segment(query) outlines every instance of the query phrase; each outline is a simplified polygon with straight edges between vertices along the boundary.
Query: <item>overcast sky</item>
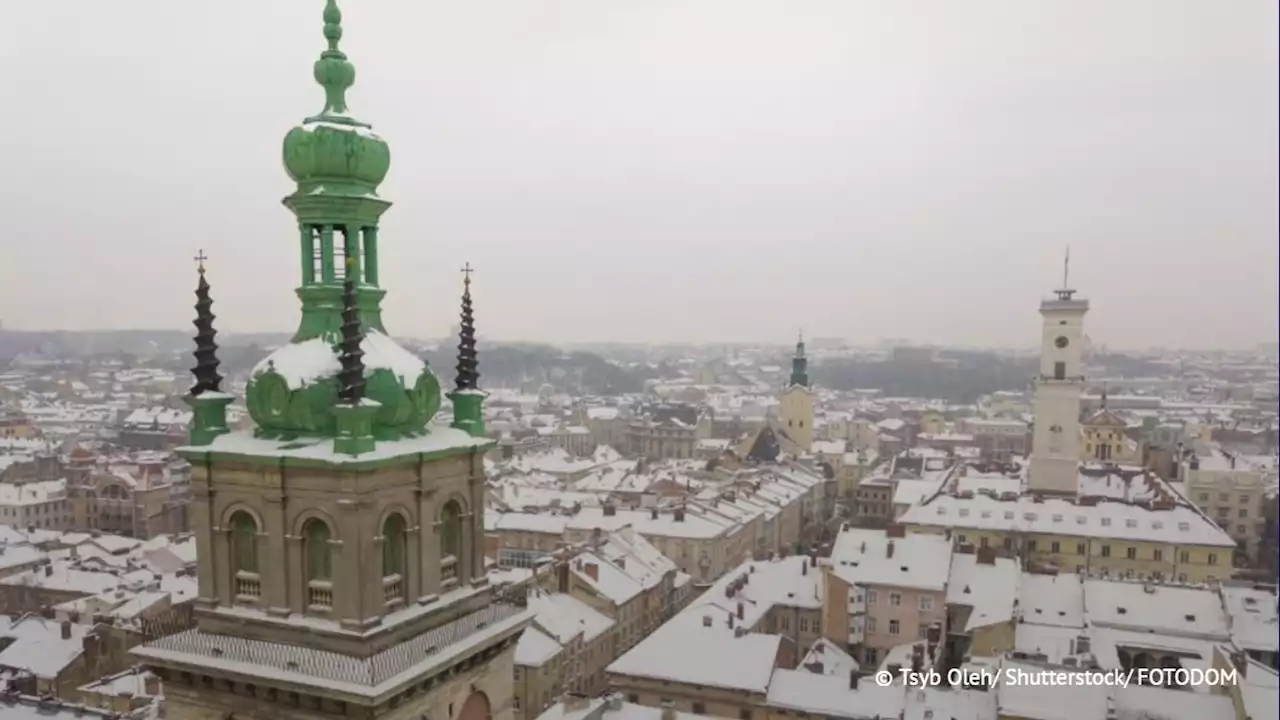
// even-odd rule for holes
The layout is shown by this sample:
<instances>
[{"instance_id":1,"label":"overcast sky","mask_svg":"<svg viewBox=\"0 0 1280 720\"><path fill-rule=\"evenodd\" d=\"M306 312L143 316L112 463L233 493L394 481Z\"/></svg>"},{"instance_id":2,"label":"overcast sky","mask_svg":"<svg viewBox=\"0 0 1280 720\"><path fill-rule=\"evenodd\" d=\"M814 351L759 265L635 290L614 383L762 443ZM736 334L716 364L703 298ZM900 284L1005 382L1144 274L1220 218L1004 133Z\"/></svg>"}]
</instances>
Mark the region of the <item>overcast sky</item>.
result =
<instances>
[{"instance_id":1,"label":"overcast sky","mask_svg":"<svg viewBox=\"0 0 1280 720\"><path fill-rule=\"evenodd\" d=\"M475 264L478 324L487 337L549 341L790 340L800 326L811 335L1029 347L1039 341L1037 300L1060 282L1063 248L1071 244L1072 283L1094 302L1086 328L1095 341L1115 346L1249 346L1277 335L1277 3L1261 0L643 0L344 0L344 48L358 69L351 109L390 141L392 157L380 251L388 328L397 335L442 335L455 321L462 263ZM220 330L293 330L299 272L292 216L279 202L292 188L279 159L287 129L324 104L310 68L322 47L321 0L31 0L6 4L0 53L6 79L0 150L7 240L0 244L0 320L12 328L188 328L197 248L208 252Z\"/></svg>"}]
</instances>

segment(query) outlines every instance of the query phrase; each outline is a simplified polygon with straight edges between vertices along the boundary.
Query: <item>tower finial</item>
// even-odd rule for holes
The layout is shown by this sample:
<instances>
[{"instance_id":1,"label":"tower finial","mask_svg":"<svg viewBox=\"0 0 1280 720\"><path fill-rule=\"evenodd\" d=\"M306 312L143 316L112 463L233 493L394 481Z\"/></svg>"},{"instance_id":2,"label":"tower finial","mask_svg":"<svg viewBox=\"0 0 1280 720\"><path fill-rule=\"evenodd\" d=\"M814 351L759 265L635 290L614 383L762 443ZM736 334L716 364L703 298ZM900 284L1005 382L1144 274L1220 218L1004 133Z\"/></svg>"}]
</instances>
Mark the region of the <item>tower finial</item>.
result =
<instances>
[{"instance_id":1,"label":"tower finial","mask_svg":"<svg viewBox=\"0 0 1280 720\"><path fill-rule=\"evenodd\" d=\"M208 257L204 254L203 249L199 249L197 255L193 258L197 263L199 275L203 275L205 271L204 262Z\"/></svg>"},{"instance_id":2,"label":"tower finial","mask_svg":"<svg viewBox=\"0 0 1280 720\"><path fill-rule=\"evenodd\" d=\"M346 115L348 110L344 93L355 83L355 67L338 47L343 34L341 23L342 13L335 0L326 0L323 16L324 23L323 32L327 42L327 48L314 65L314 78L324 88L326 97L325 106L320 116Z\"/></svg>"},{"instance_id":3,"label":"tower finial","mask_svg":"<svg viewBox=\"0 0 1280 720\"><path fill-rule=\"evenodd\" d=\"M473 390L478 389L479 374L475 335L474 316L470 291L471 275L475 270L467 262L462 269L464 276L464 287L461 303L461 307L456 386L457 390Z\"/></svg>"},{"instance_id":4,"label":"tower finial","mask_svg":"<svg viewBox=\"0 0 1280 720\"><path fill-rule=\"evenodd\" d=\"M1068 245L1065 250L1063 264L1063 277L1061 286L1055 292L1059 300L1067 301L1072 300L1076 291L1069 286L1070 252L1070 246Z\"/></svg>"},{"instance_id":5,"label":"tower finial","mask_svg":"<svg viewBox=\"0 0 1280 720\"><path fill-rule=\"evenodd\" d=\"M211 310L212 302L209 284L206 279L204 261L207 257L202 250L195 256L198 263L198 283L196 291L197 302L194 307L197 313L194 322L197 332L194 338L196 346L195 354L196 364L192 371L195 383L191 389L191 395L198 396L206 392L219 392L222 376L217 372L220 362L217 357L216 331L213 325L215 317Z\"/></svg>"}]
</instances>

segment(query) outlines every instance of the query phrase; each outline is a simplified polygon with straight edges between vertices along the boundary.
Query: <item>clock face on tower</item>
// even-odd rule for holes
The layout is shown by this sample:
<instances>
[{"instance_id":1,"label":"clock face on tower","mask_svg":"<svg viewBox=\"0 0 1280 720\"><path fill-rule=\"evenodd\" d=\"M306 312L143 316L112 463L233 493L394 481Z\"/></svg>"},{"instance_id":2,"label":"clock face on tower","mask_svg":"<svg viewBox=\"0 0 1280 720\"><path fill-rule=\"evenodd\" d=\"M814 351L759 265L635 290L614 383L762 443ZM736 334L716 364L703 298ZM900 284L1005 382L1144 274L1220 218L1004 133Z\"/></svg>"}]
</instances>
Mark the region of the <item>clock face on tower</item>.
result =
<instances>
[{"instance_id":1,"label":"clock face on tower","mask_svg":"<svg viewBox=\"0 0 1280 720\"><path fill-rule=\"evenodd\" d=\"M1063 349L1067 347L1069 343L1068 338L1064 336L1058 336L1054 342L1055 346L1059 349Z\"/></svg>"}]
</instances>

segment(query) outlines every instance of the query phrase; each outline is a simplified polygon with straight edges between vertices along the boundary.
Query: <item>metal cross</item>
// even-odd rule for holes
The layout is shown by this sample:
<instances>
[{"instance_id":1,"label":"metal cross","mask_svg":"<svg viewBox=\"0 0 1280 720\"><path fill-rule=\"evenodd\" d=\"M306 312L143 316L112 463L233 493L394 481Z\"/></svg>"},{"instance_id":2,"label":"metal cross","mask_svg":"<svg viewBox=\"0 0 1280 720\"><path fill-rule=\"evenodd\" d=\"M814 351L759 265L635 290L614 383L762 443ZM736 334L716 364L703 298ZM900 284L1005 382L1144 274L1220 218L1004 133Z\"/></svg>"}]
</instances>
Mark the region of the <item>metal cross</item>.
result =
<instances>
[{"instance_id":1,"label":"metal cross","mask_svg":"<svg viewBox=\"0 0 1280 720\"><path fill-rule=\"evenodd\" d=\"M198 271L202 273L204 272L204 261L209 258L204 254L203 249L199 249L197 255L193 258L198 264Z\"/></svg>"},{"instance_id":2,"label":"metal cross","mask_svg":"<svg viewBox=\"0 0 1280 720\"><path fill-rule=\"evenodd\" d=\"M474 269L470 265L468 261L464 266L461 271L464 275L464 282L469 285L470 282L470 276Z\"/></svg>"}]
</instances>

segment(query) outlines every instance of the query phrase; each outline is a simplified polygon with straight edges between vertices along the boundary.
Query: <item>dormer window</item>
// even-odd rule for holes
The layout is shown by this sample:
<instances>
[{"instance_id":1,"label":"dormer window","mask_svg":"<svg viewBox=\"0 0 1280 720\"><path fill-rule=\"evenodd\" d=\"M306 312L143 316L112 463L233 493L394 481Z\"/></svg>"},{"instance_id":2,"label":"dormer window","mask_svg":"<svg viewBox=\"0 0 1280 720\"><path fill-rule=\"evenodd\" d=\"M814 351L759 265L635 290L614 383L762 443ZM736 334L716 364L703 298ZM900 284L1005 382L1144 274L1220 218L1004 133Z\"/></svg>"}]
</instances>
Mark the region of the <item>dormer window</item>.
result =
<instances>
[{"instance_id":1,"label":"dormer window","mask_svg":"<svg viewBox=\"0 0 1280 720\"><path fill-rule=\"evenodd\" d=\"M1052 517L1052 521L1056 523L1064 521L1063 520L1063 515L1059 514L1054 514Z\"/></svg>"},{"instance_id":2,"label":"dormer window","mask_svg":"<svg viewBox=\"0 0 1280 720\"><path fill-rule=\"evenodd\" d=\"M1111 526L1113 520L1109 517L1102 517L1101 522L1102 526L1107 527Z\"/></svg>"},{"instance_id":3,"label":"dormer window","mask_svg":"<svg viewBox=\"0 0 1280 720\"><path fill-rule=\"evenodd\" d=\"M1126 527L1131 528L1136 528L1138 525L1137 519L1130 518L1126 520Z\"/></svg>"}]
</instances>

